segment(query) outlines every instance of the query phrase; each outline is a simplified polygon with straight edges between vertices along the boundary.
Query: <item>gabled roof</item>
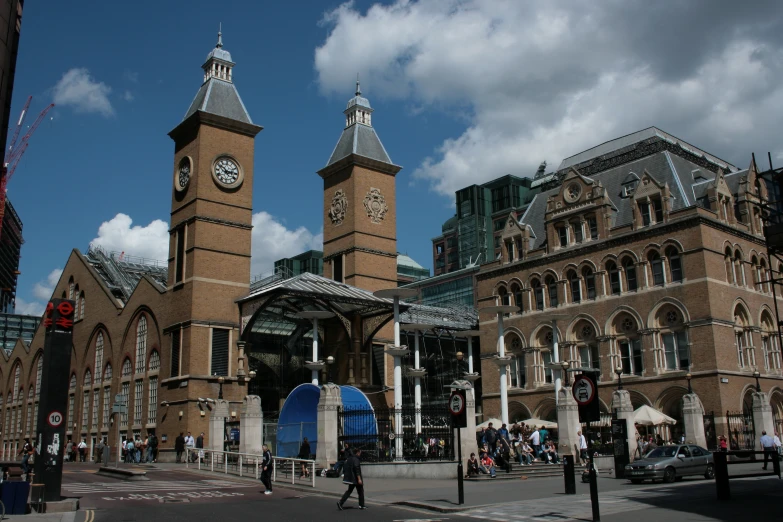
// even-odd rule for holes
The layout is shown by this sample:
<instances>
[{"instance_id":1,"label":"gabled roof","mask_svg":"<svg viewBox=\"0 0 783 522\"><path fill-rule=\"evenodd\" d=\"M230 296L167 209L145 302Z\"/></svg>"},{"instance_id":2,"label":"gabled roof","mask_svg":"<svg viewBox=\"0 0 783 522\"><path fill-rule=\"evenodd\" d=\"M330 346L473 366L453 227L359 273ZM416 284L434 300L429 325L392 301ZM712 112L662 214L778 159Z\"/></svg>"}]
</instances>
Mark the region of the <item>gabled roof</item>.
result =
<instances>
[{"instance_id":1,"label":"gabled roof","mask_svg":"<svg viewBox=\"0 0 783 522\"><path fill-rule=\"evenodd\" d=\"M127 302L141 279L146 277L160 291L165 291L167 282L168 268L164 263L120 254L114 252L108 253L99 247L91 245L87 253L82 257L94 270L112 294L123 303Z\"/></svg>"},{"instance_id":2,"label":"gabled roof","mask_svg":"<svg viewBox=\"0 0 783 522\"><path fill-rule=\"evenodd\" d=\"M183 121L199 111L208 113L249 124L253 123L238 93L234 84L214 77L204 82L195 97L184 117Z\"/></svg>"},{"instance_id":3,"label":"gabled roof","mask_svg":"<svg viewBox=\"0 0 783 522\"><path fill-rule=\"evenodd\" d=\"M361 124L354 124L345 128L333 152L326 165L327 167L352 154L353 154L392 165L392 161L387 153L374 129L369 126Z\"/></svg>"}]
</instances>

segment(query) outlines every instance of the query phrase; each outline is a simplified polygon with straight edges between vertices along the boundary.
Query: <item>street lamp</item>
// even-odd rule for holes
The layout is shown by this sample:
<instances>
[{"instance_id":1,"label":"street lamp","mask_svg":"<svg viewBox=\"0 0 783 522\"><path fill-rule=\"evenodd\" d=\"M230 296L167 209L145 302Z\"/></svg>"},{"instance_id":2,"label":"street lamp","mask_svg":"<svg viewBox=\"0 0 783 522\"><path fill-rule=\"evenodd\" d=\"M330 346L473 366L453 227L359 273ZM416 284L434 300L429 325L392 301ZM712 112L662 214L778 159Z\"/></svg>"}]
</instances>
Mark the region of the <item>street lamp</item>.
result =
<instances>
[{"instance_id":1,"label":"street lamp","mask_svg":"<svg viewBox=\"0 0 783 522\"><path fill-rule=\"evenodd\" d=\"M332 356L328 356L326 359L327 369L327 380L330 384L332 381L332 367L336 359Z\"/></svg>"},{"instance_id":2,"label":"street lamp","mask_svg":"<svg viewBox=\"0 0 783 522\"><path fill-rule=\"evenodd\" d=\"M623 368L622 365L617 364L619 365L615 368L615 373L617 374L618 378L618 390L623 390L622 380L621 376L623 372Z\"/></svg>"},{"instance_id":3,"label":"street lamp","mask_svg":"<svg viewBox=\"0 0 783 522\"><path fill-rule=\"evenodd\" d=\"M457 353L456 351L457 367L458 374L457 375L458 379L462 380L462 370L461 363L464 357L464 356L463 352L459 351Z\"/></svg>"},{"instance_id":4,"label":"street lamp","mask_svg":"<svg viewBox=\"0 0 783 522\"><path fill-rule=\"evenodd\" d=\"M688 387L688 394L692 394L693 393L691 381L692 377L692 375L689 371L689 373L687 373L685 377L687 381Z\"/></svg>"},{"instance_id":5,"label":"street lamp","mask_svg":"<svg viewBox=\"0 0 783 522\"><path fill-rule=\"evenodd\" d=\"M219 384L219 390L218 399L221 400L223 399L223 385L225 380L223 376L218 376L217 380Z\"/></svg>"},{"instance_id":6,"label":"street lamp","mask_svg":"<svg viewBox=\"0 0 783 522\"><path fill-rule=\"evenodd\" d=\"M753 377L755 378L756 384L756 391L760 393L761 391L761 389L759 381L760 374L758 370L757 370L753 372Z\"/></svg>"},{"instance_id":7,"label":"street lamp","mask_svg":"<svg viewBox=\"0 0 783 522\"><path fill-rule=\"evenodd\" d=\"M564 386L568 387L569 386L569 382L568 371L570 367L570 363L567 361L565 361L561 363L561 368L562 366L565 381Z\"/></svg>"}]
</instances>

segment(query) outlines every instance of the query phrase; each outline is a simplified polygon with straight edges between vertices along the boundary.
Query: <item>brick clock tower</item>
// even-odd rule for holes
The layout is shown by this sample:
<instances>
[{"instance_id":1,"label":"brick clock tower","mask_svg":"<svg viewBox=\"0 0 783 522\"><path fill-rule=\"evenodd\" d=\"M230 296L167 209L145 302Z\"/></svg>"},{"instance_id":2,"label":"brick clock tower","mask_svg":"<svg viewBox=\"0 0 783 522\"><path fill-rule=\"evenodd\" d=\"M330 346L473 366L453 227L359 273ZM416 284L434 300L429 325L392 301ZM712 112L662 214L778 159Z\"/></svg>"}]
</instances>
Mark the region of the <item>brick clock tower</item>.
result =
<instances>
[{"instance_id":1,"label":"brick clock tower","mask_svg":"<svg viewBox=\"0 0 783 522\"><path fill-rule=\"evenodd\" d=\"M171 339L172 375L189 376L191 387L200 379L213 381L215 376L236 376L245 373L235 347L239 337L236 300L248 293L250 280L254 138L263 128L253 123L240 98L233 81L233 64L230 53L223 49L222 37L219 32L217 45L209 54L203 66L204 80L182 122L169 133L175 144L168 271L169 315L164 331ZM204 382L205 396L214 396Z\"/></svg>"},{"instance_id":2,"label":"brick clock tower","mask_svg":"<svg viewBox=\"0 0 783 522\"><path fill-rule=\"evenodd\" d=\"M393 164L371 124L372 109L367 98L363 97L357 80L355 97L351 98L344 113L346 117L346 126L326 166L317 172L324 180L324 275L337 281L371 291L397 286L396 211L395 176L402 168Z\"/></svg>"}]
</instances>

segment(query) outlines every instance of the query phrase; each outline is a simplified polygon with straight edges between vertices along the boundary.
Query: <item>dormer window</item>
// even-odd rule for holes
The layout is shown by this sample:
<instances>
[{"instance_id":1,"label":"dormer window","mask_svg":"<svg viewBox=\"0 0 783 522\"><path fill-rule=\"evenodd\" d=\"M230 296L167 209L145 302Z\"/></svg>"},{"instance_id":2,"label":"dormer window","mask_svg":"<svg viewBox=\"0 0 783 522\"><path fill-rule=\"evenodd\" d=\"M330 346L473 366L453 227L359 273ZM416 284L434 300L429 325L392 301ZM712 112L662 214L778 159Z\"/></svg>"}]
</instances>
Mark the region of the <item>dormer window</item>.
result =
<instances>
[{"instance_id":1,"label":"dormer window","mask_svg":"<svg viewBox=\"0 0 783 522\"><path fill-rule=\"evenodd\" d=\"M590 239L594 240L598 239L598 234L597 219L593 216L587 217L587 221L590 233Z\"/></svg>"},{"instance_id":2,"label":"dormer window","mask_svg":"<svg viewBox=\"0 0 783 522\"><path fill-rule=\"evenodd\" d=\"M642 220L642 226L648 226L655 223L659 223L663 222L663 207L660 199L656 198L651 198L646 201L639 201L639 209Z\"/></svg>"},{"instance_id":3,"label":"dormer window","mask_svg":"<svg viewBox=\"0 0 783 522\"><path fill-rule=\"evenodd\" d=\"M568 234L567 227L565 226L559 226L558 229L560 247L567 247L568 245Z\"/></svg>"},{"instance_id":4,"label":"dormer window","mask_svg":"<svg viewBox=\"0 0 783 522\"><path fill-rule=\"evenodd\" d=\"M642 226L649 226L651 223L651 219L650 204L647 202L639 202L639 208L642 220Z\"/></svg>"},{"instance_id":5,"label":"dormer window","mask_svg":"<svg viewBox=\"0 0 783 522\"><path fill-rule=\"evenodd\" d=\"M575 243L583 243L583 233L582 226L581 222L577 221L570 224L574 231L574 239Z\"/></svg>"}]
</instances>

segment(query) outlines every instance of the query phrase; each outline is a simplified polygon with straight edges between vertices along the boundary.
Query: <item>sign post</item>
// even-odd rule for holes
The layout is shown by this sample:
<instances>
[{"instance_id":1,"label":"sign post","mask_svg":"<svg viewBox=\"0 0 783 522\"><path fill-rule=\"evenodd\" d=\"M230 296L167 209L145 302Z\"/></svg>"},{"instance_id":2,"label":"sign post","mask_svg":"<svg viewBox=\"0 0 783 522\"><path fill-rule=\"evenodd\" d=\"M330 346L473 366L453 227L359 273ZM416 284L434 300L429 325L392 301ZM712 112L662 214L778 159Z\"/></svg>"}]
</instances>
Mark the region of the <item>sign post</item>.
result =
<instances>
[{"instance_id":1,"label":"sign post","mask_svg":"<svg viewBox=\"0 0 783 522\"><path fill-rule=\"evenodd\" d=\"M461 429L467 427L466 402L466 394L464 389L453 389L450 395L449 402L449 409L452 416L452 429L457 428L457 452L458 464L457 468L458 480L458 505L464 504L464 473L462 461L461 442Z\"/></svg>"},{"instance_id":2,"label":"sign post","mask_svg":"<svg viewBox=\"0 0 783 522\"><path fill-rule=\"evenodd\" d=\"M35 445L36 455L34 466L36 480L44 485L43 502L52 502L61 500L61 491L65 433L66 429L63 412L67 410L72 346L72 330L74 319L74 300L52 299L47 305L43 320L45 335L42 367L41 388Z\"/></svg>"},{"instance_id":3,"label":"sign post","mask_svg":"<svg viewBox=\"0 0 783 522\"><path fill-rule=\"evenodd\" d=\"M589 431L591 422L600 421L600 415L596 377L598 370L591 371L587 369L580 369L583 373L575 378L572 390L573 396L578 405L580 422L586 423L588 434L586 437L589 442L591 438ZM594 455L588 444L588 452L589 466L588 470L593 520L595 522L600 521L600 513L598 501L597 482L597 476L594 464Z\"/></svg>"}]
</instances>

